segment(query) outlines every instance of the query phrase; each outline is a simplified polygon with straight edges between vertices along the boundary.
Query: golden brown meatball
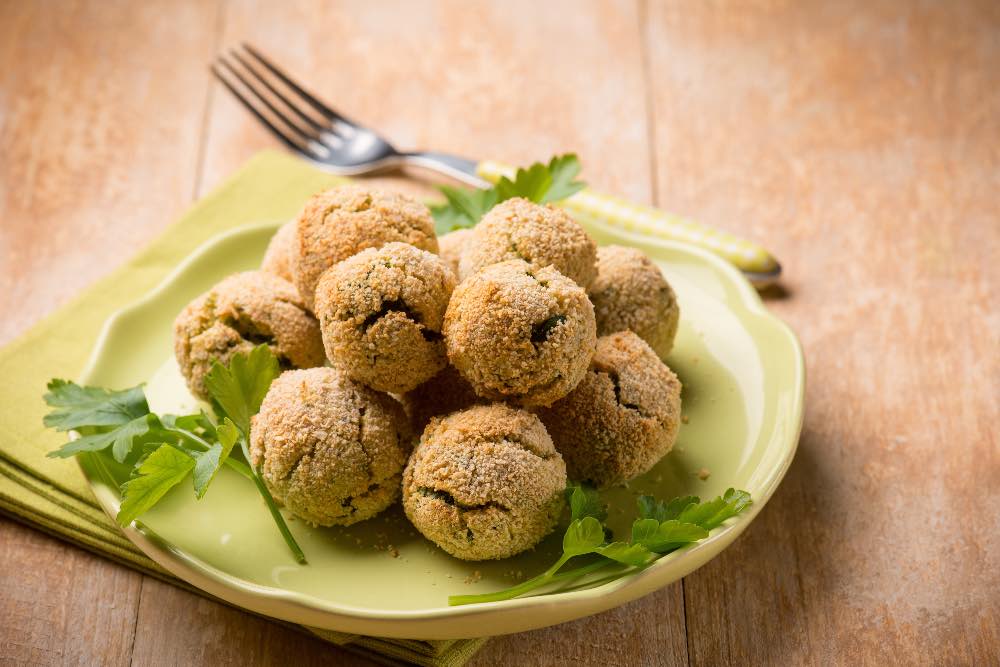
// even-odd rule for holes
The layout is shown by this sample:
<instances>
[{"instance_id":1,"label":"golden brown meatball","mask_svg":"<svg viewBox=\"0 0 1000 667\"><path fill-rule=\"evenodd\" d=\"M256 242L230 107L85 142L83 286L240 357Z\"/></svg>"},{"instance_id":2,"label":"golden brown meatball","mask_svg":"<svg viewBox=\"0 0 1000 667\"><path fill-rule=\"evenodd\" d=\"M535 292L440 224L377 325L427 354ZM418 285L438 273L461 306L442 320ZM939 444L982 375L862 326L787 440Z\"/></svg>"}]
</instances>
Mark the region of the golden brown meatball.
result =
<instances>
[{"instance_id":1,"label":"golden brown meatball","mask_svg":"<svg viewBox=\"0 0 1000 667\"><path fill-rule=\"evenodd\" d=\"M599 338L596 351L588 373L572 392L549 408L537 411L565 460L571 479L604 487L622 484L646 472L671 450L677 436L681 411L681 382L644 341L630 330Z\"/></svg>"},{"instance_id":2,"label":"golden brown meatball","mask_svg":"<svg viewBox=\"0 0 1000 667\"><path fill-rule=\"evenodd\" d=\"M261 270L291 282L295 282L292 271L292 257L295 251L296 241L296 225L294 220L281 226L274 235L269 243L262 261Z\"/></svg>"},{"instance_id":3,"label":"golden brown meatball","mask_svg":"<svg viewBox=\"0 0 1000 667\"><path fill-rule=\"evenodd\" d=\"M455 282L454 276L441 257L404 243L390 243L377 249L370 248L335 265L324 274L316 288L316 314L319 319L327 355L333 365L341 369L350 377L377 390L398 393L406 392L432 377L447 364L445 345L440 333L445 313Z\"/></svg>"},{"instance_id":4,"label":"golden brown meatball","mask_svg":"<svg viewBox=\"0 0 1000 667\"><path fill-rule=\"evenodd\" d=\"M215 360L226 365L236 353L247 354L259 344L266 343L284 368L307 368L324 364L325 357L318 323L305 307L293 285L282 279L261 271L251 271L230 276L190 303L177 317L174 324L174 345L177 362L192 394L207 401L210 397L203 381Z\"/></svg>"},{"instance_id":5,"label":"golden brown meatball","mask_svg":"<svg viewBox=\"0 0 1000 667\"><path fill-rule=\"evenodd\" d=\"M586 289L596 276L596 245L584 229L563 210L549 205L539 205L522 198L514 198L497 205L482 218L466 242L460 264L459 277L463 280L484 267L507 260L522 259L536 268L552 265L561 273Z\"/></svg>"},{"instance_id":6,"label":"golden brown meatball","mask_svg":"<svg viewBox=\"0 0 1000 667\"><path fill-rule=\"evenodd\" d=\"M352 185L333 188L313 196L307 203L297 219L297 244L292 266L295 283L307 306L312 308L315 287L321 275L331 266L367 248L377 248L389 242L403 242L434 253L438 251L433 220L426 206L402 194L378 191Z\"/></svg>"},{"instance_id":7,"label":"golden brown meatball","mask_svg":"<svg viewBox=\"0 0 1000 667\"><path fill-rule=\"evenodd\" d=\"M422 432L432 417L445 415L484 401L453 366L449 365L431 379L423 383L402 397L402 403L416 432Z\"/></svg>"},{"instance_id":8,"label":"golden brown meatball","mask_svg":"<svg viewBox=\"0 0 1000 667\"><path fill-rule=\"evenodd\" d=\"M315 525L348 525L372 517L392 504L399 496L401 473L410 450L412 434L401 406L393 399L350 380L332 368L315 368L307 370L285 372L273 382L256 416L252 418L250 448L251 458L273 496L297 516Z\"/></svg>"},{"instance_id":9,"label":"golden brown meatball","mask_svg":"<svg viewBox=\"0 0 1000 667\"><path fill-rule=\"evenodd\" d=\"M459 271L459 265L466 243L472 234L472 230L468 229L458 229L438 237L439 249L439 254L449 265L457 276Z\"/></svg>"},{"instance_id":10,"label":"golden brown meatball","mask_svg":"<svg viewBox=\"0 0 1000 667\"><path fill-rule=\"evenodd\" d=\"M598 274L589 291L595 310L598 335L603 336L619 331L631 330L648 343L661 358L666 358L672 348L679 322L679 309L674 292L656 265L643 253L637 249L618 246L607 246L598 249Z\"/></svg>"},{"instance_id":11,"label":"golden brown meatball","mask_svg":"<svg viewBox=\"0 0 1000 667\"><path fill-rule=\"evenodd\" d=\"M593 307L582 288L550 266L535 270L520 259L489 266L461 283L455 290L446 314L444 329L449 359L480 396L496 400L508 400L526 406L549 405L569 392L583 376L594 350L596 335Z\"/></svg>"},{"instance_id":12,"label":"golden brown meatball","mask_svg":"<svg viewBox=\"0 0 1000 667\"><path fill-rule=\"evenodd\" d=\"M452 555L465 560L502 559L533 547L554 528L564 504L565 466L541 423L535 415L500 404L473 407L430 422L406 467L403 480L403 503L407 517L422 534Z\"/></svg>"}]
</instances>

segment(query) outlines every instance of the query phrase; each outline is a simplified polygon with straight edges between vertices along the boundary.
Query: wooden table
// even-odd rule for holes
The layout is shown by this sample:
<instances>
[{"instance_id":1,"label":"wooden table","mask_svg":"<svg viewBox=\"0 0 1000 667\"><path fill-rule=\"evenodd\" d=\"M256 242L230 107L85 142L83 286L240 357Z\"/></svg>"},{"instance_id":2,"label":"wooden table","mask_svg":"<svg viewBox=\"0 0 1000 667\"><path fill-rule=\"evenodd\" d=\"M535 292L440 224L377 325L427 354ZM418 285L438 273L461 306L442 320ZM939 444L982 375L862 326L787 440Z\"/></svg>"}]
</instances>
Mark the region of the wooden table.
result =
<instances>
[{"instance_id":1,"label":"wooden table","mask_svg":"<svg viewBox=\"0 0 1000 667\"><path fill-rule=\"evenodd\" d=\"M473 665L616 664L997 664L1000 660L1000 299L1000 5L994 2L799 1L709 2L505 2L357 3L298 0L274 3L232 0L45 2L7 0L0 2L0 300L0 341L7 341L114 267L256 151L276 144L208 75L207 64L221 49L247 39L309 81L347 114L367 121L406 147L426 147L521 163L571 149L580 154L589 183L765 241L785 265L786 281L768 294L769 306L795 328L805 345L809 381L804 432L795 462L771 503L732 549L683 581L622 608L566 625L494 640ZM0 664L368 664L318 641L160 583L6 520L0 524Z\"/></svg>"}]
</instances>

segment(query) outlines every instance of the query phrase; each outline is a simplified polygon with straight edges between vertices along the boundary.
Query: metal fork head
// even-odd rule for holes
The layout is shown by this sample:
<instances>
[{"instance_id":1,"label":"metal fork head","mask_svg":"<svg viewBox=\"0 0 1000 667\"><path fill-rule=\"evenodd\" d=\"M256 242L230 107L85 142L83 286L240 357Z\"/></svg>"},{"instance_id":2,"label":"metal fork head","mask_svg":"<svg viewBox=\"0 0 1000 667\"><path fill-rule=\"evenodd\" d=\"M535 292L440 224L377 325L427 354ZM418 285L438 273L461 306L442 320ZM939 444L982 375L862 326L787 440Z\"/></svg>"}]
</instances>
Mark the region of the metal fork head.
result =
<instances>
[{"instance_id":1,"label":"metal fork head","mask_svg":"<svg viewBox=\"0 0 1000 667\"><path fill-rule=\"evenodd\" d=\"M214 75L239 101L287 147L332 172L347 175L369 173L399 166L403 162L401 153L376 133L352 121L327 105L292 79L250 45L245 44L218 58L211 68Z\"/></svg>"}]
</instances>

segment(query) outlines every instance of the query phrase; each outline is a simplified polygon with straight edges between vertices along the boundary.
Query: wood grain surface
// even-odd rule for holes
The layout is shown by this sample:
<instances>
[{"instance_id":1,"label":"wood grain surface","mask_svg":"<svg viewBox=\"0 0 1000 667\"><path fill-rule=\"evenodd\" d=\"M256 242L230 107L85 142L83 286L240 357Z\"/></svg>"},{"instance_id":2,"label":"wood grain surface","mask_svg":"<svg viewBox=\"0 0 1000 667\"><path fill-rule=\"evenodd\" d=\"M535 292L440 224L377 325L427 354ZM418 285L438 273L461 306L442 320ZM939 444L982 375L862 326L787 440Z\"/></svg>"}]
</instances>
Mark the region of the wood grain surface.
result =
<instances>
[{"instance_id":1,"label":"wood grain surface","mask_svg":"<svg viewBox=\"0 0 1000 667\"><path fill-rule=\"evenodd\" d=\"M343 112L372 124L403 147L432 148L520 163L569 149L580 153L589 183L762 240L784 262L786 277L767 304L798 331L807 353L808 383L805 425L798 455L776 496L733 547L685 580L624 607L577 622L492 640L472 665L999 664L1000 660L1000 305L1000 5L994 2L796 1L688 2L452 2L200 1L0 1L0 313L0 343L10 339L117 265L254 152L276 143L207 76L207 64L216 52L246 39L309 82ZM152 580L6 520L0 520L0 664L370 664L328 644Z\"/></svg>"}]
</instances>

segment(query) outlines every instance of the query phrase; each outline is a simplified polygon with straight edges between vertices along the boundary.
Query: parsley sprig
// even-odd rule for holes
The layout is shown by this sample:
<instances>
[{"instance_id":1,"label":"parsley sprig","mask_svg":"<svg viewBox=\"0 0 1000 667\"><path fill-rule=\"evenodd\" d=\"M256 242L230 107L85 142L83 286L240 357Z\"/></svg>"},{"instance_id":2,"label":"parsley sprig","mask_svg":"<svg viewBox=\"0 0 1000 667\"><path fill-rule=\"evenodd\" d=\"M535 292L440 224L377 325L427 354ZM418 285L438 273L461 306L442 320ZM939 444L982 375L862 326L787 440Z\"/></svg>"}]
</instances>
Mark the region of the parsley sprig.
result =
<instances>
[{"instance_id":1,"label":"parsley sprig","mask_svg":"<svg viewBox=\"0 0 1000 667\"><path fill-rule=\"evenodd\" d=\"M493 187L482 189L470 189L442 185L440 189L447 202L430 208L435 219L437 233L442 234L458 229L474 227L493 206L512 198L521 197L537 203L548 203L565 199L585 187L585 183L575 179L581 170L576 154L564 154L553 158L547 163L535 162L527 168L518 168L513 181L504 175Z\"/></svg>"},{"instance_id":2,"label":"parsley sprig","mask_svg":"<svg viewBox=\"0 0 1000 667\"><path fill-rule=\"evenodd\" d=\"M604 523L607 515L606 508L595 490L581 486L570 486L567 492L572 517L563 537L563 553L555 563L541 574L512 587L492 593L450 596L449 605L460 605L513 599L560 581L569 581L614 565L624 566L609 575L604 581L621 578L649 566L663 556L684 546L706 538L711 530L746 509L752 502L748 492L731 489L715 499L703 502L696 496L683 497L664 502L649 496L641 496L638 500L639 517L633 523L630 541L609 541L611 532ZM586 564L567 570L562 569L570 560L582 556L591 556L592 560Z\"/></svg>"},{"instance_id":3,"label":"parsley sprig","mask_svg":"<svg viewBox=\"0 0 1000 667\"><path fill-rule=\"evenodd\" d=\"M247 355L237 354L226 367L216 361L206 379L216 414L214 418L204 412L186 415L156 414L151 412L142 385L119 391L83 386L58 378L50 381L44 399L52 409L43 419L45 425L60 431L75 431L80 435L48 455L61 458L110 449L114 460L132 466L130 477L121 487L122 499L116 521L125 527L153 507L172 489L190 476L197 500L201 499L224 464L253 482L264 500L283 538L298 562L305 564L305 556L291 534L274 500L261 479L259 470L251 468L248 447L251 417L258 411L270 385L280 372L277 360L266 345L260 345ZM232 455L235 448L240 456Z\"/></svg>"}]
</instances>

